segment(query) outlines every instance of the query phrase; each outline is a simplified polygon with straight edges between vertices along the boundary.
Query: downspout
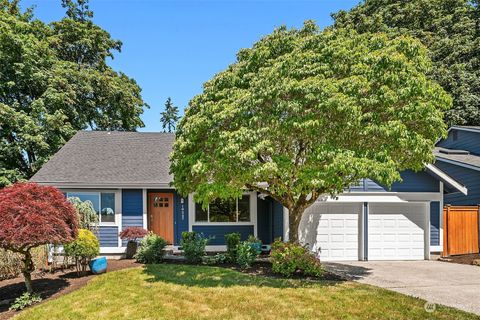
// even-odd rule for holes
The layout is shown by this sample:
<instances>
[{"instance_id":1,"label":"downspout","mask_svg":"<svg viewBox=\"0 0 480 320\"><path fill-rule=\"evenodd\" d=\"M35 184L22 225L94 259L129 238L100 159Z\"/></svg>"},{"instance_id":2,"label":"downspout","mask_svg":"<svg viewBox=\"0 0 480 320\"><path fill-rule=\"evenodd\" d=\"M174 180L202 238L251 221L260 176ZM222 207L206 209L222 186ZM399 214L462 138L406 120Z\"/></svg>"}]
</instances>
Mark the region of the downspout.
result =
<instances>
[{"instance_id":1,"label":"downspout","mask_svg":"<svg viewBox=\"0 0 480 320\"><path fill-rule=\"evenodd\" d=\"M368 261L368 225L369 207L369 203L364 201L363 206L363 231L362 229L363 235L363 259L364 261Z\"/></svg>"}]
</instances>

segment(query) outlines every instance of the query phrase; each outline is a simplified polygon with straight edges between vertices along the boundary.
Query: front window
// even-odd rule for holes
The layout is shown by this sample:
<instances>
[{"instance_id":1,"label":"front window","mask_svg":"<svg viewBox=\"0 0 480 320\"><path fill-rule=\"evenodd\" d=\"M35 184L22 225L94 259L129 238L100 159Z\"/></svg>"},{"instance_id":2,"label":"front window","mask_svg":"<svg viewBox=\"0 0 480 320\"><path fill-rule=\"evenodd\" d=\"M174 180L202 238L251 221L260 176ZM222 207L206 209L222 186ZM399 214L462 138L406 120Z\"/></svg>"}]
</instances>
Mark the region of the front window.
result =
<instances>
[{"instance_id":1,"label":"front window","mask_svg":"<svg viewBox=\"0 0 480 320\"><path fill-rule=\"evenodd\" d=\"M208 205L208 207L204 210L200 204L195 204L195 222L200 222L250 222L250 195L243 195L240 199L220 200L216 200Z\"/></svg>"},{"instance_id":2,"label":"front window","mask_svg":"<svg viewBox=\"0 0 480 320\"><path fill-rule=\"evenodd\" d=\"M67 198L77 197L82 201L90 201L94 209L99 215L99 223L115 223L115 193L85 192L67 192Z\"/></svg>"}]
</instances>

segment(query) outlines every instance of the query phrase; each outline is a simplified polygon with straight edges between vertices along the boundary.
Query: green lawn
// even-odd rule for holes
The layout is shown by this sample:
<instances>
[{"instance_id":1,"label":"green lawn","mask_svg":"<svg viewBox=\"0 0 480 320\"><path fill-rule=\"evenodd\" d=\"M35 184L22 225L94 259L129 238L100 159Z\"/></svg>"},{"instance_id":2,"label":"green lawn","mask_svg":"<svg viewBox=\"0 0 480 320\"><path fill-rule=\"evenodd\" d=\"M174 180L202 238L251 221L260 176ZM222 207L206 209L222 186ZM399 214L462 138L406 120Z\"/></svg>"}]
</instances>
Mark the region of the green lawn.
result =
<instances>
[{"instance_id":1,"label":"green lawn","mask_svg":"<svg viewBox=\"0 0 480 320\"><path fill-rule=\"evenodd\" d=\"M18 315L15 319L182 319L303 319L426 319L478 319L478 317L448 307L438 307L434 313L427 313L424 309L424 301L382 289L350 282L308 282L296 280L282 280L249 275L228 269L215 267L162 264L111 272L95 278L84 287L74 292L26 310Z\"/></svg>"}]
</instances>

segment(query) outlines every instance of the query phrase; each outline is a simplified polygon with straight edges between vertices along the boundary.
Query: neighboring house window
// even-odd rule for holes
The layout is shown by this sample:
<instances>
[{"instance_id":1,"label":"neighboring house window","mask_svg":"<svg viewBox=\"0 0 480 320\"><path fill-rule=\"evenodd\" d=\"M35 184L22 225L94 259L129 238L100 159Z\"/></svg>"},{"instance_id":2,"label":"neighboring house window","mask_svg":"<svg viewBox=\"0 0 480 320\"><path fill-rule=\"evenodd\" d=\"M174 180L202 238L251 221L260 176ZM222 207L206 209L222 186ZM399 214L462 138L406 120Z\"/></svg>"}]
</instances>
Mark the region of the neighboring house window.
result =
<instances>
[{"instance_id":1,"label":"neighboring house window","mask_svg":"<svg viewBox=\"0 0 480 320\"><path fill-rule=\"evenodd\" d=\"M224 200L217 200L209 204L208 208L205 211L200 204L195 204L195 222L250 222L250 195L243 195L240 199Z\"/></svg>"},{"instance_id":2,"label":"neighboring house window","mask_svg":"<svg viewBox=\"0 0 480 320\"><path fill-rule=\"evenodd\" d=\"M76 197L83 201L90 201L93 207L99 216L99 223L115 223L115 193L84 192L67 192L67 198Z\"/></svg>"}]
</instances>

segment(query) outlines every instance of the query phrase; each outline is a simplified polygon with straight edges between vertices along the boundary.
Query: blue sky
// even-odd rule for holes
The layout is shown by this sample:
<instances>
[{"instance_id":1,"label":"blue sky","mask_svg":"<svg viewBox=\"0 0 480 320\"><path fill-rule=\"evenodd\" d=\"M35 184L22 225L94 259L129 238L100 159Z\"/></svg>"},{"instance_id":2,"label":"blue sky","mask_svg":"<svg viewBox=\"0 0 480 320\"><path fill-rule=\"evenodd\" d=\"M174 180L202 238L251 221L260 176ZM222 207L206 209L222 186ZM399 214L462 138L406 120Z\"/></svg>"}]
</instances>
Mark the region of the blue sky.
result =
<instances>
[{"instance_id":1,"label":"blue sky","mask_svg":"<svg viewBox=\"0 0 480 320\"><path fill-rule=\"evenodd\" d=\"M235 57L239 49L249 47L263 36L269 34L278 26L301 27L304 20L314 19L321 28L332 24L330 13L353 7L359 0L277 1L187 1L133 0L90 0L90 6L94 13L94 22L109 32L114 39L120 39L123 43L122 52L116 54L110 65L118 71L122 71L136 80L142 89L142 96L150 106L141 117L146 126L139 131L162 131L158 116L163 109L165 100L170 96L183 114L183 109L191 98L202 91L202 84L235 61ZM64 12L60 0L23 0L21 4L23 8L35 5L36 17L46 22L62 19Z\"/></svg>"}]
</instances>

